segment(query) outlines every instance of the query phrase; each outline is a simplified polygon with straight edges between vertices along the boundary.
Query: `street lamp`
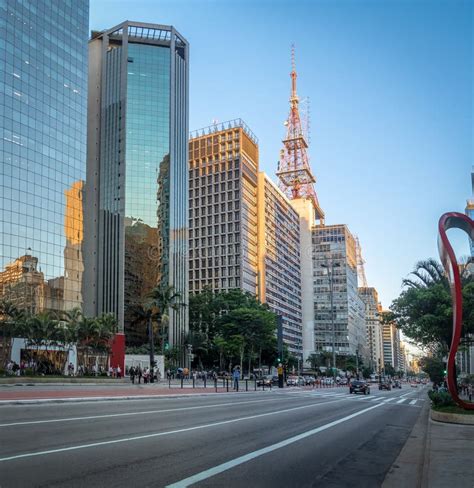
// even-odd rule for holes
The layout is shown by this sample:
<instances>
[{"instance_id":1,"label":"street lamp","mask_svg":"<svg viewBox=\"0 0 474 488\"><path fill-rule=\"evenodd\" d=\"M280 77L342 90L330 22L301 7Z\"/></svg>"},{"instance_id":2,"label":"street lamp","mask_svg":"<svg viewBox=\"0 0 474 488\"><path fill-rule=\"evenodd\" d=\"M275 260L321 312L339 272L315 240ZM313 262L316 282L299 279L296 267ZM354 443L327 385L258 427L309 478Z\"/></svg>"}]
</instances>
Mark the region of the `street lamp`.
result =
<instances>
[{"instance_id":1,"label":"street lamp","mask_svg":"<svg viewBox=\"0 0 474 488\"><path fill-rule=\"evenodd\" d=\"M336 341L336 337L334 317L333 294L333 278L334 268L340 266L339 263L335 263L331 259L331 264L325 263L321 263L321 267L327 269L328 273L329 284L330 296L331 318L332 332L332 341L333 371L333 375L335 380L336 372L336 349L335 345Z\"/></svg>"}]
</instances>

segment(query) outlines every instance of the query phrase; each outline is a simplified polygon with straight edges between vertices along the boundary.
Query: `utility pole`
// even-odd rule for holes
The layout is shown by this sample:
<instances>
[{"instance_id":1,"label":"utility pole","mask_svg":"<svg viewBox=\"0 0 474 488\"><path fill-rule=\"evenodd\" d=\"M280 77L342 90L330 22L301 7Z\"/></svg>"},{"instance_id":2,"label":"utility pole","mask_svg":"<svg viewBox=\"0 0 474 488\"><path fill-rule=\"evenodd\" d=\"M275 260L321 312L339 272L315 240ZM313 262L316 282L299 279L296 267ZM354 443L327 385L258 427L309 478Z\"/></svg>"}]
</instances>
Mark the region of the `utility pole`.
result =
<instances>
[{"instance_id":1,"label":"utility pole","mask_svg":"<svg viewBox=\"0 0 474 488\"><path fill-rule=\"evenodd\" d=\"M151 310L147 313L149 313L148 318L148 329L149 333L150 351L150 383L154 383L154 362L155 364L154 355L154 337L153 332L152 315Z\"/></svg>"}]
</instances>

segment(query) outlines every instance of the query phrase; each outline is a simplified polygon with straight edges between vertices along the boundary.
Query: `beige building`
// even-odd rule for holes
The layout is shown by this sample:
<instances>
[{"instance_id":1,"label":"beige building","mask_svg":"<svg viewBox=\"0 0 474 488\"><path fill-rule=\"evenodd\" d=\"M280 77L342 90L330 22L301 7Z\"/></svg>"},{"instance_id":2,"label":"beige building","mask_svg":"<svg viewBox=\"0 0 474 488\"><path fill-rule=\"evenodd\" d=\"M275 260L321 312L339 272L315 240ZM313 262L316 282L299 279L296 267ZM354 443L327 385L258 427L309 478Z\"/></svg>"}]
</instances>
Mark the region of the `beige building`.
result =
<instances>
[{"instance_id":1,"label":"beige building","mask_svg":"<svg viewBox=\"0 0 474 488\"><path fill-rule=\"evenodd\" d=\"M383 348L382 325L380 321L378 294L375 288L371 287L359 287L359 294L365 305L366 331L367 348L369 356L369 365L375 372L379 372L384 364L383 355Z\"/></svg>"},{"instance_id":2,"label":"beige building","mask_svg":"<svg viewBox=\"0 0 474 488\"><path fill-rule=\"evenodd\" d=\"M283 340L287 345L290 353L303 360L303 352L301 286L299 214L292 208L292 203L269 177L261 171L258 176L258 294L260 301L268 304L273 311L282 317Z\"/></svg>"},{"instance_id":3,"label":"beige building","mask_svg":"<svg viewBox=\"0 0 474 488\"><path fill-rule=\"evenodd\" d=\"M212 290L227 290L237 288L258 295L257 216L258 162L258 140L244 122L238 119L233 121L199 130L193 133L189 142L189 274L190 292L198 292L209 286Z\"/></svg>"}]
</instances>

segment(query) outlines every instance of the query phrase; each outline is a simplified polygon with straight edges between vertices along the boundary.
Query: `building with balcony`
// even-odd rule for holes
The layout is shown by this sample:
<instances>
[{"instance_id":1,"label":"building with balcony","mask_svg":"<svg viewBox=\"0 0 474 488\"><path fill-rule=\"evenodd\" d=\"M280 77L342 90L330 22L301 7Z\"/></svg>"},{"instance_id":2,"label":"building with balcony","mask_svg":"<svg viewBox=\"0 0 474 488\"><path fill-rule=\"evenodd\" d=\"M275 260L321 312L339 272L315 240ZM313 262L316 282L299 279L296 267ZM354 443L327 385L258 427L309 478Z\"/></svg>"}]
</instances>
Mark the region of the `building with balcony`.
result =
<instances>
[{"instance_id":1,"label":"building with balcony","mask_svg":"<svg viewBox=\"0 0 474 488\"><path fill-rule=\"evenodd\" d=\"M258 175L258 294L260 301L268 304L271 310L282 317L283 341L287 344L289 352L303 361L303 355L301 281L301 257L299 216L292 206L291 202L270 178L261 171Z\"/></svg>"}]
</instances>

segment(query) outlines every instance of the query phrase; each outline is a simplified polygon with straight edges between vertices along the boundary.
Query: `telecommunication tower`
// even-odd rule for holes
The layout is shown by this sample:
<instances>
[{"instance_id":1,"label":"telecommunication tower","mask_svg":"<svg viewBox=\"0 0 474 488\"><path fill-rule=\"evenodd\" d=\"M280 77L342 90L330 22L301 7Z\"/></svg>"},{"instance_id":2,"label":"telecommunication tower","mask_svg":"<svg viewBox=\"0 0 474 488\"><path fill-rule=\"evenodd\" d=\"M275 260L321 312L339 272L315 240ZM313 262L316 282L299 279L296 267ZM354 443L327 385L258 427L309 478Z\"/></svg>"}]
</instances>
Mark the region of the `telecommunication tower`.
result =
<instances>
[{"instance_id":1,"label":"telecommunication tower","mask_svg":"<svg viewBox=\"0 0 474 488\"><path fill-rule=\"evenodd\" d=\"M292 86L290 101L290 110L288 120L284 123L287 127L286 137L283 141L283 147L280 153L280 158L276 174L279 179L279 184L280 188L286 195L289 199L310 199L315 209L315 216L323 225L324 221L324 213L319 204L316 192L314 186L316 179L312 173L309 163L309 158L307 153L308 145L303 130L299 110L299 98L297 94L296 85L297 74L295 64L295 50L292 45L291 56L292 69L290 74Z\"/></svg>"},{"instance_id":2,"label":"telecommunication tower","mask_svg":"<svg viewBox=\"0 0 474 488\"><path fill-rule=\"evenodd\" d=\"M359 287L363 287L367 288L368 287L367 278L366 280L365 270L364 266L365 262L362 256L362 252L360 242L358 237L355 237L356 247L357 274L358 274Z\"/></svg>"}]
</instances>

